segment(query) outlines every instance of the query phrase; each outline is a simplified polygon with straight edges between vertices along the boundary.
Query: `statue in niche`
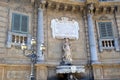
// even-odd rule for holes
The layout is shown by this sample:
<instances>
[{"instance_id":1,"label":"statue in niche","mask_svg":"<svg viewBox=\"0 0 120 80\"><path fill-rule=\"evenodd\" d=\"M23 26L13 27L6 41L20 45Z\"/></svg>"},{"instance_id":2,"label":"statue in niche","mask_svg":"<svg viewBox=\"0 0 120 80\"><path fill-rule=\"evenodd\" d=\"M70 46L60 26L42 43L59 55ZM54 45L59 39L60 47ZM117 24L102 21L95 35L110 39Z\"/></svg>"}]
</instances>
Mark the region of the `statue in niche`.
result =
<instances>
[{"instance_id":1,"label":"statue in niche","mask_svg":"<svg viewBox=\"0 0 120 80\"><path fill-rule=\"evenodd\" d=\"M70 49L70 45L68 39L68 38L63 39L65 40L64 44L63 45L63 51L64 53L63 58L63 62L66 63L71 64L72 60L71 50Z\"/></svg>"}]
</instances>

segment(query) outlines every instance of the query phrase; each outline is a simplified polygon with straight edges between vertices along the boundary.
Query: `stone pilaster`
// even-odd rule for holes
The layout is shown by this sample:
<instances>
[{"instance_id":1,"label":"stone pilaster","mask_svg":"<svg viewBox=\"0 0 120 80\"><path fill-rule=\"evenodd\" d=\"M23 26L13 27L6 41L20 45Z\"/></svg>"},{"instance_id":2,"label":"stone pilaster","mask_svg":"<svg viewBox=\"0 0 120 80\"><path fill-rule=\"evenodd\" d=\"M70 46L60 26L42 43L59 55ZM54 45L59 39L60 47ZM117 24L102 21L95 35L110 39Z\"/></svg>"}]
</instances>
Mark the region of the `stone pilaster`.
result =
<instances>
[{"instance_id":1,"label":"stone pilaster","mask_svg":"<svg viewBox=\"0 0 120 80\"><path fill-rule=\"evenodd\" d=\"M89 40L90 49L90 53L92 64L96 63L97 61L98 63L97 51L96 47L96 43L94 31L94 27L92 17L93 13L92 15L94 7L93 6L91 3L89 6L88 4L88 15L87 13L88 26Z\"/></svg>"},{"instance_id":2,"label":"stone pilaster","mask_svg":"<svg viewBox=\"0 0 120 80\"><path fill-rule=\"evenodd\" d=\"M44 60L44 56L43 55L42 50L40 50L40 47L43 42L44 44L44 37L43 24L43 9L44 8L40 7L38 9L38 21L37 34L37 48L38 62L39 62ZM41 5L42 5L42 4L41 3Z\"/></svg>"}]
</instances>

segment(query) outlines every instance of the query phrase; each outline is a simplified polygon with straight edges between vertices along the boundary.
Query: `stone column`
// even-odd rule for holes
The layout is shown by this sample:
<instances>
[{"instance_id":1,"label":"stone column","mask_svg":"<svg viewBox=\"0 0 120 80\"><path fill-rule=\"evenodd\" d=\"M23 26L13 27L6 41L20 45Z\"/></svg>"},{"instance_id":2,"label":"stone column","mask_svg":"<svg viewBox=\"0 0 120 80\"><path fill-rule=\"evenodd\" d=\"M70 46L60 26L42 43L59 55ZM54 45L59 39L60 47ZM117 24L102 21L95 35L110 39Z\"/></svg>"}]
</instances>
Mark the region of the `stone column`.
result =
<instances>
[{"instance_id":1,"label":"stone column","mask_svg":"<svg viewBox=\"0 0 120 80\"><path fill-rule=\"evenodd\" d=\"M96 43L94 31L94 27L92 17L93 13L92 15L93 6L89 5L91 6L88 6L88 12L87 16L88 26L89 40L90 49L90 53L92 64L96 63L97 61L98 63L97 51L96 47Z\"/></svg>"},{"instance_id":2,"label":"stone column","mask_svg":"<svg viewBox=\"0 0 120 80\"><path fill-rule=\"evenodd\" d=\"M44 56L43 55L42 50L40 50L40 47L43 42L44 44L44 37L43 24L43 10L40 6L38 9L38 21L37 34L37 48L38 62L39 62L44 60Z\"/></svg>"}]
</instances>

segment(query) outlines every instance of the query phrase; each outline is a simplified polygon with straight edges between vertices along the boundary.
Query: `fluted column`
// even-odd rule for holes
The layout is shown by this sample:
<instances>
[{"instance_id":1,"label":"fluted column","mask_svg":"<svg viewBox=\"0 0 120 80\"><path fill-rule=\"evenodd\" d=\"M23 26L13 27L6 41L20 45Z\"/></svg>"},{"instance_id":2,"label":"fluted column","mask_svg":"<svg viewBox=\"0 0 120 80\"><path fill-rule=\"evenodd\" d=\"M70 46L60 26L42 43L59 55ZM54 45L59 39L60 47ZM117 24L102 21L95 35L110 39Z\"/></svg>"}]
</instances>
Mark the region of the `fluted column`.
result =
<instances>
[{"instance_id":1,"label":"fluted column","mask_svg":"<svg viewBox=\"0 0 120 80\"><path fill-rule=\"evenodd\" d=\"M42 52L42 50L40 50L41 44L44 43L44 37L43 24L43 10L40 6L38 9L38 21L37 34L37 48L38 62L39 62L44 60L44 56Z\"/></svg>"},{"instance_id":2,"label":"fluted column","mask_svg":"<svg viewBox=\"0 0 120 80\"><path fill-rule=\"evenodd\" d=\"M94 31L94 27L92 17L93 13L92 15L93 11L92 13L93 9L93 7L94 6L90 5L88 7L88 12L87 16L88 26L89 40L90 50L90 54L92 63L94 63L98 62L97 51L96 47L96 43Z\"/></svg>"}]
</instances>

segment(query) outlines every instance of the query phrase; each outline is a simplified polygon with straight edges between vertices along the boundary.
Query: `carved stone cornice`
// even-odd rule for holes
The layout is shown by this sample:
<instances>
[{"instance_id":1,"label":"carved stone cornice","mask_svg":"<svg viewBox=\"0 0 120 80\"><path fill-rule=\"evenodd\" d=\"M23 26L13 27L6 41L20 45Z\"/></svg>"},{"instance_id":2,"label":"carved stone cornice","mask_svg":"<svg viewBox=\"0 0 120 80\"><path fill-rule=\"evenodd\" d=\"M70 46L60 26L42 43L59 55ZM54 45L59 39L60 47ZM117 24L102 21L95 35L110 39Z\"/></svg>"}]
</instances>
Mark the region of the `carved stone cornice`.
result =
<instances>
[{"instance_id":1,"label":"carved stone cornice","mask_svg":"<svg viewBox=\"0 0 120 80\"><path fill-rule=\"evenodd\" d=\"M111 14L116 10L116 6L102 6L100 7L95 7L94 12L94 14Z\"/></svg>"},{"instance_id":2,"label":"carved stone cornice","mask_svg":"<svg viewBox=\"0 0 120 80\"><path fill-rule=\"evenodd\" d=\"M120 2L116 2L112 1L113 2L99 2L99 6L111 6L120 5Z\"/></svg>"},{"instance_id":3,"label":"carved stone cornice","mask_svg":"<svg viewBox=\"0 0 120 80\"><path fill-rule=\"evenodd\" d=\"M119 13L120 13L120 6L115 7L117 8L116 12Z\"/></svg>"},{"instance_id":4,"label":"carved stone cornice","mask_svg":"<svg viewBox=\"0 0 120 80\"><path fill-rule=\"evenodd\" d=\"M47 0L49 1L57 3L69 4L72 5L84 5L85 1L79 0Z\"/></svg>"},{"instance_id":5,"label":"carved stone cornice","mask_svg":"<svg viewBox=\"0 0 120 80\"><path fill-rule=\"evenodd\" d=\"M98 0L86 0L86 4L97 3L98 3Z\"/></svg>"},{"instance_id":6,"label":"carved stone cornice","mask_svg":"<svg viewBox=\"0 0 120 80\"><path fill-rule=\"evenodd\" d=\"M81 8L83 8L83 6L78 5L74 5L65 3L53 2L49 1L48 3L47 1L47 9L50 9L60 11L67 11L76 12L76 11L80 12Z\"/></svg>"},{"instance_id":7,"label":"carved stone cornice","mask_svg":"<svg viewBox=\"0 0 120 80\"><path fill-rule=\"evenodd\" d=\"M52 4L52 2L50 2L48 3L47 1L47 8L51 8Z\"/></svg>"},{"instance_id":8,"label":"carved stone cornice","mask_svg":"<svg viewBox=\"0 0 120 80\"><path fill-rule=\"evenodd\" d=\"M76 8L75 6L72 6L72 10L73 12L77 9Z\"/></svg>"},{"instance_id":9,"label":"carved stone cornice","mask_svg":"<svg viewBox=\"0 0 120 80\"><path fill-rule=\"evenodd\" d=\"M115 9L115 7L111 7L110 13L112 13L110 14L114 13Z\"/></svg>"},{"instance_id":10,"label":"carved stone cornice","mask_svg":"<svg viewBox=\"0 0 120 80\"><path fill-rule=\"evenodd\" d=\"M68 5L64 5L64 10L66 11L68 7Z\"/></svg>"},{"instance_id":11,"label":"carved stone cornice","mask_svg":"<svg viewBox=\"0 0 120 80\"><path fill-rule=\"evenodd\" d=\"M31 13L32 11L32 7L30 10L30 6L28 10L28 7L22 5L18 5L12 9L15 11L17 11L27 13Z\"/></svg>"},{"instance_id":12,"label":"carved stone cornice","mask_svg":"<svg viewBox=\"0 0 120 80\"><path fill-rule=\"evenodd\" d=\"M60 4L57 4L56 6L56 10L59 10L60 6Z\"/></svg>"},{"instance_id":13,"label":"carved stone cornice","mask_svg":"<svg viewBox=\"0 0 120 80\"><path fill-rule=\"evenodd\" d=\"M81 9L79 11L83 13L84 13L84 8L82 7L78 8Z\"/></svg>"},{"instance_id":14,"label":"carved stone cornice","mask_svg":"<svg viewBox=\"0 0 120 80\"><path fill-rule=\"evenodd\" d=\"M99 14L100 9L98 8L95 9L95 14Z\"/></svg>"},{"instance_id":15,"label":"carved stone cornice","mask_svg":"<svg viewBox=\"0 0 120 80\"><path fill-rule=\"evenodd\" d=\"M41 2L43 3L39 2L41 3L39 4L43 6L44 3L44 6L44 7L48 9L60 11L67 11L76 12L76 11L81 13L83 10L88 12L89 13L96 14L100 14L100 13L104 14L105 13L109 14L113 13L116 6L115 4L115 6L111 4L110 4L109 4L110 2L109 3L107 2L99 2L99 0L86 0L86 2L80 2L76 4L75 3L75 1L73 1L74 3L70 2L72 3L70 3L65 0L65 2L63 2L60 0L61 1L55 0L49 0L46 2ZM105 5L106 4L107 4L108 4L110 5ZM82 5L80 4L83 3Z\"/></svg>"},{"instance_id":16,"label":"carved stone cornice","mask_svg":"<svg viewBox=\"0 0 120 80\"><path fill-rule=\"evenodd\" d=\"M116 2L114 1L110 2L106 2L106 1L101 2L98 0L86 0L86 2L85 6L89 7L88 6L88 5L93 4L94 6L93 13L96 14L102 14L100 13L105 14L111 14L116 10L117 10L118 13L119 11L118 7L120 4L120 2ZM91 10L87 8L87 12L91 12ZM116 9L116 8L117 8L118 9Z\"/></svg>"},{"instance_id":17,"label":"carved stone cornice","mask_svg":"<svg viewBox=\"0 0 120 80\"><path fill-rule=\"evenodd\" d=\"M106 13L107 12L107 8L105 7L103 7L103 13Z\"/></svg>"}]
</instances>

